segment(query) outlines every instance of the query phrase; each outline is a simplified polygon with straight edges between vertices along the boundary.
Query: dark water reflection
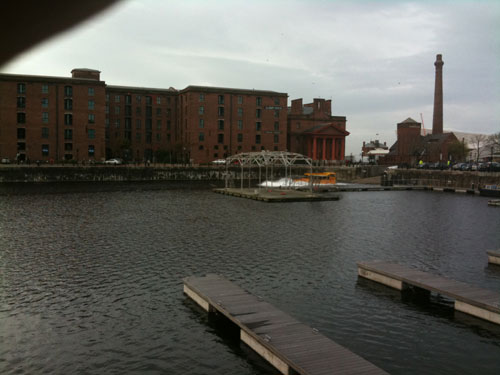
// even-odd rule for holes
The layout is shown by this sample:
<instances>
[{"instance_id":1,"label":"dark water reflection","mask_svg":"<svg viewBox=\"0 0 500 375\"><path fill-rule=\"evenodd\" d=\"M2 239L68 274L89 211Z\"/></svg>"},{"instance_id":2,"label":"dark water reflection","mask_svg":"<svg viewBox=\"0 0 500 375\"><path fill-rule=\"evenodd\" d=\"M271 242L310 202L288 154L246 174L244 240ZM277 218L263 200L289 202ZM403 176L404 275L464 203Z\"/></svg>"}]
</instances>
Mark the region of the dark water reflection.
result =
<instances>
[{"instance_id":1,"label":"dark water reflection","mask_svg":"<svg viewBox=\"0 0 500 375\"><path fill-rule=\"evenodd\" d=\"M269 204L218 195L206 190L134 188L130 191L102 192L90 190L78 193L0 196L0 373L84 373L266 374L275 372L250 350L219 330L207 316L182 294L182 277L220 273L393 374L497 374L500 370L500 327L454 312L449 301L416 301L388 288L357 278L356 261L377 259L391 260L491 289L500 289L500 267L487 266L485 250L500 248L500 209L487 207L485 198L427 192L367 192L343 193L340 201L307 203Z\"/></svg>"}]
</instances>

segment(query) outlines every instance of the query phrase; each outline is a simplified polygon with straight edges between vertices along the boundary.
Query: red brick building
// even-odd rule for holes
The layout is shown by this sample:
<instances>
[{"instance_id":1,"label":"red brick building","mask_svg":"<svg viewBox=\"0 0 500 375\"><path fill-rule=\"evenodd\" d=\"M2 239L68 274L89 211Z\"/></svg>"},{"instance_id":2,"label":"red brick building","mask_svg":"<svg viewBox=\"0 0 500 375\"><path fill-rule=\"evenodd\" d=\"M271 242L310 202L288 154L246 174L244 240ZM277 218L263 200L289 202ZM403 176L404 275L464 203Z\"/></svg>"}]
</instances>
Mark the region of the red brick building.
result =
<instances>
[{"instance_id":1,"label":"red brick building","mask_svg":"<svg viewBox=\"0 0 500 375\"><path fill-rule=\"evenodd\" d=\"M286 150L306 154L316 160L344 160L345 138L349 133L345 131L346 117L331 116L331 101L315 98L313 103L302 106L302 99L293 100L291 109L287 109L287 94L273 91L196 86L189 86L182 90L107 85L100 79L100 71L89 69L73 69L71 78L0 74L0 158L9 158L13 160L72 161L102 160L113 157L139 162L145 161L206 163L238 153L264 150L277 151Z\"/></svg>"},{"instance_id":2,"label":"red brick building","mask_svg":"<svg viewBox=\"0 0 500 375\"><path fill-rule=\"evenodd\" d=\"M287 94L271 91L252 90L196 86L189 86L180 92L180 124L183 149L187 158L195 163L207 162L242 152L269 150L286 150Z\"/></svg>"},{"instance_id":3,"label":"red brick building","mask_svg":"<svg viewBox=\"0 0 500 375\"><path fill-rule=\"evenodd\" d=\"M331 116L331 100L319 99L314 99L313 103L302 105L302 99L296 99L291 101L291 108L289 108L287 121L288 137L287 147L289 151L303 154L308 156L315 160L344 160L345 156L345 137L350 134L346 130L346 117L342 116Z\"/></svg>"},{"instance_id":4,"label":"red brick building","mask_svg":"<svg viewBox=\"0 0 500 375\"><path fill-rule=\"evenodd\" d=\"M106 158L119 157L125 160L141 162L148 160L153 162L160 151L169 156L165 160L172 161L176 160L176 146L180 141L180 133L177 119L178 91L172 88L167 89L144 88L107 85L106 90L105 106L106 150Z\"/></svg>"},{"instance_id":5,"label":"red brick building","mask_svg":"<svg viewBox=\"0 0 500 375\"><path fill-rule=\"evenodd\" d=\"M31 160L55 161L62 160L100 160L105 154L104 128L105 120L104 114L105 82L100 80L99 71L88 69L73 69L71 78L39 76L0 74L0 157L18 161Z\"/></svg>"}]
</instances>

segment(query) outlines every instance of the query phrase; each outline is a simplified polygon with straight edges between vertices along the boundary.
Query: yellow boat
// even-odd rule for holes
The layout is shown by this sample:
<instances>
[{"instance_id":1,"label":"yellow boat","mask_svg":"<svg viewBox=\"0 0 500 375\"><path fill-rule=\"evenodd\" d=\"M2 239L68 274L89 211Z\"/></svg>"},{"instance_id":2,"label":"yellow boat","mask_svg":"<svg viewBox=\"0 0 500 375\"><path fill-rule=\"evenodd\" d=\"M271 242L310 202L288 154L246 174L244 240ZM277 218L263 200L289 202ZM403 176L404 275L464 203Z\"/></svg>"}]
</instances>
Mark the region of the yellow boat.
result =
<instances>
[{"instance_id":1,"label":"yellow boat","mask_svg":"<svg viewBox=\"0 0 500 375\"><path fill-rule=\"evenodd\" d=\"M298 181L303 182L310 183L312 177L312 181L313 185L332 185L336 184L336 173L332 172L319 172L317 173L304 173L305 177L304 178L296 179L293 181L300 182Z\"/></svg>"}]
</instances>

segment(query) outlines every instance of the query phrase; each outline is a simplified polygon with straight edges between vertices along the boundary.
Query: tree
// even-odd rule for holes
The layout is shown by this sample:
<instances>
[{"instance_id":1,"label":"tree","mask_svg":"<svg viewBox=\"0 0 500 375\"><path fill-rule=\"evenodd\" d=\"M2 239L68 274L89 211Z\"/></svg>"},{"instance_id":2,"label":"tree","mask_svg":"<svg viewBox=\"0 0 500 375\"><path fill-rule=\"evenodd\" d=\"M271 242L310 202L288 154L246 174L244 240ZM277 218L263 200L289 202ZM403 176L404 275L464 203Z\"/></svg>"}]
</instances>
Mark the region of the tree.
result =
<instances>
[{"instance_id":1,"label":"tree","mask_svg":"<svg viewBox=\"0 0 500 375\"><path fill-rule=\"evenodd\" d=\"M493 134L488 137L488 146L490 147L491 151L491 158L493 162L493 155L500 153L500 132Z\"/></svg>"},{"instance_id":2,"label":"tree","mask_svg":"<svg viewBox=\"0 0 500 375\"><path fill-rule=\"evenodd\" d=\"M461 142L457 140L448 145L448 154L454 162L455 161L464 161L466 156L469 151L464 142Z\"/></svg>"},{"instance_id":3,"label":"tree","mask_svg":"<svg viewBox=\"0 0 500 375\"><path fill-rule=\"evenodd\" d=\"M475 151L476 155L476 163L479 162L480 154L481 150L486 146L487 136L486 136L482 134L477 134L472 137L472 150Z\"/></svg>"}]
</instances>

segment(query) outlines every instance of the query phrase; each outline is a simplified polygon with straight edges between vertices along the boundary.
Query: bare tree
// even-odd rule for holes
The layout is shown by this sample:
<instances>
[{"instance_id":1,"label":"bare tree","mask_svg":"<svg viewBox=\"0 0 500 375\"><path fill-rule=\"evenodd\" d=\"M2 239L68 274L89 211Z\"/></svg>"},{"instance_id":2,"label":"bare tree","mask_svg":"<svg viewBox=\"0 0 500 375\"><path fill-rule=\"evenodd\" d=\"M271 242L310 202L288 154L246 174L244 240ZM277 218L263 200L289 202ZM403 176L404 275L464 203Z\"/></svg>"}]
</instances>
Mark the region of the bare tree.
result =
<instances>
[{"instance_id":1,"label":"bare tree","mask_svg":"<svg viewBox=\"0 0 500 375\"><path fill-rule=\"evenodd\" d=\"M488 137L488 146L490 147L491 151L491 158L493 162L493 156L498 152L500 152L500 132L493 134Z\"/></svg>"},{"instance_id":2,"label":"bare tree","mask_svg":"<svg viewBox=\"0 0 500 375\"><path fill-rule=\"evenodd\" d=\"M475 152L475 155L476 163L479 162L480 154L481 150L485 147L487 138L488 137L482 134L475 134L471 139L472 143L471 146L471 150Z\"/></svg>"}]
</instances>

